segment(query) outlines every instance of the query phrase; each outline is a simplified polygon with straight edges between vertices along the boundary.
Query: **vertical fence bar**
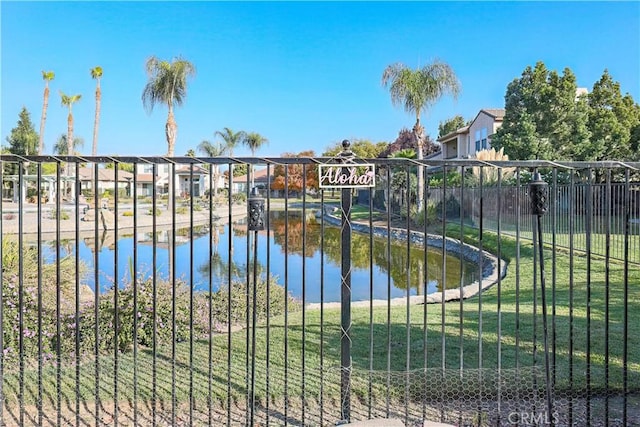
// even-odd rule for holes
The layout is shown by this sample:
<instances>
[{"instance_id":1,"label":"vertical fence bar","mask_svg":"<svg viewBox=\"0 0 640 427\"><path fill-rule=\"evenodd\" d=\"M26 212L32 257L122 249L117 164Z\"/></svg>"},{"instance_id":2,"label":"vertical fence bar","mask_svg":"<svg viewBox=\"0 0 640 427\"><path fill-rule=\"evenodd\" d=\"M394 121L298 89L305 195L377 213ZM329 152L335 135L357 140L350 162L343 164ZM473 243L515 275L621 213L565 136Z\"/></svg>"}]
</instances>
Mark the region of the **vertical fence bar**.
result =
<instances>
[{"instance_id":1,"label":"vertical fence bar","mask_svg":"<svg viewBox=\"0 0 640 427\"><path fill-rule=\"evenodd\" d=\"M301 373L301 390L302 408L301 421L304 426L305 424L306 396L305 379L306 373L305 369L306 361L306 312L305 308L306 302L306 240L307 236L306 221L306 185L307 175L306 164L302 164L302 169L302 339L301 356L302 360Z\"/></svg>"},{"instance_id":2,"label":"vertical fence bar","mask_svg":"<svg viewBox=\"0 0 640 427\"><path fill-rule=\"evenodd\" d=\"M270 425L270 409L269 405L270 387L270 321L271 313L270 309L271 283L270 260L271 262L271 228L270 224L271 202L271 165L269 162L267 165L267 208L265 216L266 222L266 295L266 334L265 341L266 339L265 373L266 377L265 392L266 399L265 400L265 425ZM322 366L322 358L321 363Z\"/></svg>"},{"instance_id":3,"label":"vertical fence bar","mask_svg":"<svg viewBox=\"0 0 640 427\"><path fill-rule=\"evenodd\" d=\"M320 425L324 425L324 386L325 380L324 357L325 350L324 347L324 329L324 287L325 279L324 275L325 271L324 269L325 261L324 255L325 253L324 249L325 222L325 194L324 190L320 190L321 202L321 222L320 227L321 231L320 236L320 335L319 339L320 373L320 389L319 393L320 415L319 421Z\"/></svg>"},{"instance_id":4,"label":"vertical fence bar","mask_svg":"<svg viewBox=\"0 0 640 427\"><path fill-rule=\"evenodd\" d=\"M195 195L194 188L194 163L189 163L189 198L190 202L189 231L189 317L189 425L193 425L194 416L193 411L195 405L194 386L194 368L193 364L194 358L194 260L194 199Z\"/></svg>"},{"instance_id":5,"label":"vertical fence bar","mask_svg":"<svg viewBox=\"0 0 640 427\"><path fill-rule=\"evenodd\" d=\"M341 371L341 420L349 422L351 415L351 392L350 388L351 380L351 300L351 235L352 231L351 222L351 210L352 206L351 193L351 188L343 188L341 191L341 209L342 213L341 224L341 339L340 365ZM354 156L349 148L350 144L346 139L342 144L343 150L341 154L343 163L349 162ZM347 175L348 173L347 168L342 168L342 174Z\"/></svg>"},{"instance_id":6,"label":"vertical fence bar","mask_svg":"<svg viewBox=\"0 0 640 427\"><path fill-rule=\"evenodd\" d=\"M24 242L23 238L24 234L24 198L26 195L24 193L24 162L18 162L18 168L18 255L18 329L19 379L18 391L19 413L19 422L22 427L24 424L24 417L25 413L24 402L24 338L25 331L24 326L24 290ZM60 330L58 327L58 339L60 339ZM58 281L58 290L60 284ZM58 319L60 312L58 311Z\"/></svg>"},{"instance_id":7,"label":"vertical fence bar","mask_svg":"<svg viewBox=\"0 0 640 427\"><path fill-rule=\"evenodd\" d=\"M569 349L568 353L569 361L569 388L571 392L569 398L569 412L568 417L569 425L573 425L573 405L574 377L573 366L574 342L574 326L573 322L574 318L574 239L575 223L574 225L576 197L575 176L572 170L570 177L569 210Z\"/></svg>"},{"instance_id":8,"label":"vertical fence bar","mask_svg":"<svg viewBox=\"0 0 640 427\"><path fill-rule=\"evenodd\" d=\"M428 270L428 224L428 208L429 180L428 173L425 173L423 186L424 190L423 212L423 244L424 254L423 258L424 270L422 278L424 286L423 289L423 297L424 295L423 305L423 371L427 373L428 363L428 349L427 345L428 331L428 320L427 297L429 281ZM422 419L426 421L426 396L422 400Z\"/></svg>"},{"instance_id":9,"label":"vertical fence bar","mask_svg":"<svg viewBox=\"0 0 640 427\"><path fill-rule=\"evenodd\" d=\"M100 220L102 217L102 213L100 209L98 194L99 173L98 169L98 165L94 162L92 187L94 190L94 237L94 269L93 273L94 285L94 317L96 320L94 327L94 334L95 338L94 349L94 381L95 405L94 409L95 423L97 426L99 422L100 401L99 397L100 385L99 341L100 343L99 323L99 301L100 291L99 268L99 240ZM57 212L59 212L60 186L60 181L58 178L58 193L56 196L56 206ZM59 240L59 234L56 239Z\"/></svg>"},{"instance_id":10,"label":"vertical fence bar","mask_svg":"<svg viewBox=\"0 0 640 427\"><path fill-rule=\"evenodd\" d=\"M623 425L628 425L628 404L629 386L628 382L629 358L628 346L629 328L629 254L630 216L631 209L630 174L630 167L625 168L625 177L624 230L624 294L623 329Z\"/></svg>"},{"instance_id":11,"label":"vertical fence bar","mask_svg":"<svg viewBox=\"0 0 640 427\"><path fill-rule=\"evenodd\" d=\"M152 186L152 274L152 316L153 320L152 331L152 425L156 425L157 415L157 349L158 345L157 340L157 278L158 274L157 265L157 245L158 241L157 228L157 187L154 182ZM158 175L158 163L153 163L152 172L154 178Z\"/></svg>"},{"instance_id":12,"label":"vertical fence bar","mask_svg":"<svg viewBox=\"0 0 640 427\"><path fill-rule=\"evenodd\" d=\"M171 219L170 242L167 249L169 257L169 273L172 292L172 300L171 304L172 322L171 357L171 415L172 425L176 425L177 407L176 383L177 373L176 369L177 365L177 350L176 346L177 338L177 290L176 267L176 201L178 197L176 190L176 164L172 162L169 165L170 174L169 187L173 187L168 190L169 198L167 201L171 214Z\"/></svg>"},{"instance_id":13,"label":"vertical fence bar","mask_svg":"<svg viewBox=\"0 0 640 427\"><path fill-rule=\"evenodd\" d=\"M285 168L285 186L285 236L289 236L289 168L288 164ZM288 425L288 408L289 404L288 385L288 364L284 363L284 426ZM284 360L288 360L289 345L288 340L288 298L285 297L284 302ZM284 238L284 286L285 290L284 294L288 296L289 286L288 238Z\"/></svg>"},{"instance_id":14,"label":"vertical fence bar","mask_svg":"<svg viewBox=\"0 0 640 427\"><path fill-rule=\"evenodd\" d=\"M482 401L483 397L482 393L483 385L483 303L483 293L479 291L478 296L478 380L479 386L477 406L477 419L482 420ZM480 194L479 199L479 231L478 248L479 254L483 254L484 220L484 166L480 166L479 185ZM479 255L478 274L478 280L482 281L483 265L483 256Z\"/></svg>"},{"instance_id":15,"label":"vertical fence bar","mask_svg":"<svg viewBox=\"0 0 640 427\"><path fill-rule=\"evenodd\" d=\"M373 264L373 192L370 187L368 191L369 207L369 213L368 217L369 229L369 293L369 362L368 385L367 418L372 418L372 406L373 380L372 376L373 372L374 345L373 314L374 285Z\"/></svg>"},{"instance_id":16,"label":"vertical fence bar","mask_svg":"<svg viewBox=\"0 0 640 427\"><path fill-rule=\"evenodd\" d=\"M43 264L42 235L42 219L43 215L42 204L42 198L40 194L42 187L42 162L38 162L37 167L37 175L38 197L37 213L38 217L37 226L37 248L38 264L37 269L38 273L37 286L37 301L38 313L42 313L43 304L42 295L43 290L42 286ZM38 389L37 402L38 416L37 414L38 426L43 424L43 380L42 376L43 362L42 316L39 314L37 323L38 331L37 343L38 349ZM0 423L3 422L1 408L0 410ZM1 391L0 392L0 401L4 401ZM0 337L0 349L3 349L2 342ZM2 259L2 250L0 247L0 259ZM0 273L0 283L2 283L2 273ZM0 324L2 323L2 316L0 311ZM0 370L0 378L3 378L1 368ZM0 335L4 334L0 326ZM0 216L2 213L1 204L0 206ZM0 306L3 304L0 296ZM0 235L2 235L1 225L0 227ZM0 384L0 391L2 386Z\"/></svg>"},{"instance_id":17,"label":"vertical fence bar","mask_svg":"<svg viewBox=\"0 0 640 427\"><path fill-rule=\"evenodd\" d=\"M386 325L387 329L386 368L386 372L387 376L386 381L386 417L390 417L390 397L391 375L391 193L391 167L388 165L386 169L386 187L387 201L386 212L387 210L386 221L387 238L386 247L386 259L387 263L386 267L387 273L387 308Z\"/></svg>"},{"instance_id":18,"label":"vertical fence bar","mask_svg":"<svg viewBox=\"0 0 640 427\"><path fill-rule=\"evenodd\" d=\"M217 172L218 168L218 164L209 163L208 204L209 213L208 220L209 233L208 250L208 261L209 265L208 274L208 291L207 295L208 319L208 361L207 384L207 399L208 421L209 426L213 424L213 329L213 275L214 239L214 233L217 233L213 221L214 221L213 212L214 207L213 202L214 198L217 198L217 189L218 177ZM214 174L216 182L214 187ZM215 243L217 246L217 238Z\"/></svg>"},{"instance_id":19,"label":"vertical fence bar","mask_svg":"<svg viewBox=\"0 0 640 427\"><path fill-rule=\"evenodd\" d=\"M231 382L232 360L231 356L232 348L232 294L233 262L233 207L233 169L234 163L229 163L229 183L230 181L227 204L228 202L228 240L229 260L227 268L228 281L227 284L228 288L227 303L227 426L231 427L231 404L232 400L231 391Z\"/></svg>"},{"instance_id":20,"label":"vertical fence bar","mask_svg":"<svg viewBox=\"0 0 640 427\"><path fill-rule=\"evenodd\" d=\"M604 334L605 344L605 387L606 391L604 416L606 426L609 422L609 400L610 362L609 340L610 326L610 266L611 224L611 211L612 207L611 198L611 169L607 169L606 174L606 193L605 197L606 201L605 206L606 211L605 214L606 218L605 229L605 305L605 330Z\"/></svg>"},{"instance_id":21,"label":"vertical fence bar","mask_svg":"<svg viewBox=\"0 0 640 427\"><path fill-rule=\"evenodd\" d=\"M411 251L411 195L410 174L411 170L409 165L406 166L405 178L407 183L406 188L406 227L406 262L405 266L406 270L406 349L405 372L405 396L404 400L405 406L405 424L408 424L409 410L409 391L411 363L411 322L410 311L411 289L411 265L410 261Z\"/></svg>"},{"instance_id":22,"label":"vertical fence bar","mask_svg":"<svg viewBox=\"0 0 640 427\"><path fill-rule=\"evenodd\" d=\"M114 229L114 314L113 322L114 332L114 362L113 387L114 411L113 424L117 427L118 423L119 405L118 391L119 347L118 343L119 329L119 293L118 244L118 230L119 226L118 222L119 204L119 163L114 161L114 221L113 225Z\"/></svg>"},{"instance_id":23,"label":"vertical fence bar","mask_svg":"<svg viewBox=\"0 0 640 427\"><path fill-rule=\"evenodd\" d=\"M446 340L445 327L446 323L445 298L446 268L446 262L443 262L442 266L441 283L441 301L440 305L441 321L441 381L443 385L446 380ZM441 248L442 254L446 254L446 224L447 220L446 211L446 202L447 170L447 166L445 163L442 170L442 184L441 201L442 241ZM440 391L440 421L444 423L445 413L445 391L443 386Z\"/></svg>"},{"instance_id":24,"label":"vertical fence bar","mask_svg":"<svg viewBox=\"0 0 640 427\"><path fill-rule=\"evenodd\" d=\"M250 311L251 307L250 302L251 272L251 233L247 232L246 235L246 269L245 288L245 316L246 320L245 335L245 421L246 425L250 425L250 367L249 353L250 349ZM251 183L253 164L244 164L247 166L246 185L247 191L246 198L248 200L252 192Z\"/></svg>"},{"instance_id":25,"label":"vertical fence bar","mask_svg":"<svg viewBox=\"0 0 640 427\"><path fill-rule=\"evenodd\" d=\"M586 260L587 264L586 279L586 320L587 324L586 337L586 385L587 389L586 402L586 420L587 426L591 426L591 305L592 301L591 276L591 261L592 253L591 248L592 240L593 190L593 181L592 170L590 167L587 171L588 182L587 181L585 234L586 242Z\"/></svg>"},{"instance_id":26,"label":"vertical fence bar","mask_svg":"<svg viewBox=\"0 0 640 427\"><path fill-rule=\"evenodd\" d=\"M558 230L557 217L558 213L557 209L558 201L558 172L557 167L554 167L552 174L552 185L550 195L551 208L552 246L552 272L551 270L552 276L552 324L551 328L552 332L551 340L552 344L552 382L555 388L556 380L556 342L557 338L556 327L556 310L557 302L556 298L557 294L556 284L557 280L557 270L556 266L557 262L557 236Z\"/></svg>"},{"instance_id":27,"label":"vertical fence bar","mask_svg":"<svg viewBox=\"0 0 640 427\"><path fill-rule=\"evenodd\" d=\"M81 185L78 173L76 175L75 186L76 190L75 195L75 269L75 317L74 321L75 329L75 402L75 423L76 427L80 426L80 350L80 267L81 260L80 257L80 208L79 200L81 193ZM41 203L40 186L39 184L37 193L38 203ZM79 165L76 161L76 172L78 169Z\"/></svg>"},{"instance_id":28,"label":"vertical fence bar","mask_svg":"<svg viewBox=\"0 0 640 427\"><path fill-rule=\"evenodd\" d=\"M520 379L520 248L521 242L520 235L521 225L520 221L521 215L521 190L521 169L519 166L516 170L516 216L515 249L516 253L515 274L515 367L516 371L515 373L516 383L519 383ZM520 412L520 387L516 387L516 412Z\"/></svg>"},{"instance_id":29,"label":"vertical fence bar","mask_svg":"<svg viewBox=\"0 0 640 427\"><path fill-rule=\"evenodd\" d=\"M502 168L498 168L497 185L498 194L497 201L497 268L498 272L497 285L497 370L497 423L500 424L502 419L502 245L501 223L502 217Z\"/></svg>"},{"instance_id":30,"label":"vertical fence bar","mask_svg":"<svg viewBox=\"0 0 640 427\"><path fill-rule=\"evenodd\" d=\"M132 254L132 259L130 267L130 278L133 289L133 310L132 314L133 318L133 425L139 425L138 416L138 282L137 278L138 256L138 194L137 190L138 184L138 163L133 163L133 186L132 190L133 198L132 202L133 216L133 231Z\"/></svg>"}]
</instances>

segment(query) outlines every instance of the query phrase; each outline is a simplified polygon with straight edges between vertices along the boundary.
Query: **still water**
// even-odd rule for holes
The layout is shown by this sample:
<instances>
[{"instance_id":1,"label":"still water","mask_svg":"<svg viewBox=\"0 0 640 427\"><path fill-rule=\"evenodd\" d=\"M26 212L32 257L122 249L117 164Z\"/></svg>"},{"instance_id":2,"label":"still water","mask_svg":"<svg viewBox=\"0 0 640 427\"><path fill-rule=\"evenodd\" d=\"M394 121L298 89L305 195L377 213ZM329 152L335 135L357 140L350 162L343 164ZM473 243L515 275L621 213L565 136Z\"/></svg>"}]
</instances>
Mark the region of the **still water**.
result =
<instances>
[{"instance_id":1,"label":"still water","mask_svg":"<svg viewBox=\"0 0 640 427\"><path fill-rule=\"evenodd\" d=\"M286 280L289 291L294 297L301 298L304 285L306 303L321 302L321 290L324 289L324 302L340 301L341 261L340 228L325 225L323 230L319 219L308 215L304 222L300 211L290 211L286 222L284 211L271 211L270 230L259 232L257 238L258 269L265 275L268 263L270 275L277 277L277 283L284 286ZM248 236L246 223L238 222L232 224L194 227L193 240L189 238L189 228L177 229L174 244L172 233L166 230L156 232L155 257L155 270L160 278L171 278L170 265L175 265L175 278L193 284L195 290L216 289L227 282L230 262L233 281L246 281L247 267L253 257L253 231ZM408 286L412 295L424 293L424 285L421 279L426 272L428 280L427 294L441 290L444 263L442 252L429 248L425 266L423 249L411 246L408 251L406 243L393 241L389 249L386 238L374 238L371 247L369 234L353 233L352 238L352 301L368 300L372 290L374 299L384 299L405 296ZM119 233L117 243L112 230L100 236L97 264L98 277L101 293L114 285L115 248L117 244L118 284L122 286L129 282L133 264L134 236ZM463 286L473 281L478 273L477 266L447 254L444 280L447 288ZM137 276L150 277L154 269L153 256L153 233L137 233ZM82 239L79 245L79 256L88 270L81 282L95 290L95 245L93 239ZM75 241L61 243L62 254L75 254ZM55 261L54 249L49 246L46 256L49 261ZM175 244L175 256L171 260L169 248Z\"/></svg>"}]
</instances>

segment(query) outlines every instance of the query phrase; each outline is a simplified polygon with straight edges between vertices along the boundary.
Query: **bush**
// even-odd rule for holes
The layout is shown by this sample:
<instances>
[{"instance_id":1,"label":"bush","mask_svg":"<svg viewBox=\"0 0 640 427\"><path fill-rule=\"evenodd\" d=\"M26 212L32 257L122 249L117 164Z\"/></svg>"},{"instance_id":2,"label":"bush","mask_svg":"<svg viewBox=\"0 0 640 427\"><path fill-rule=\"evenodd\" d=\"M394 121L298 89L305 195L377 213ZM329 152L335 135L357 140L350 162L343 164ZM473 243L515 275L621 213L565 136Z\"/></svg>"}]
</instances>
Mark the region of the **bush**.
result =
<instances>
[{"instance_id":1,"label":"bush","mask_svg":"<svg viewBox=\"0 0 640 427\"><path fill-rule=\"evenodd\" d=\"M426 225L431 225L436 223L438 217L438 213L436 204L432 202L428 202L424 208L420 211L414 214L412 217L413 222L418 226L424 226L426 220Z\"/></svg>"},{"instance_id":2,"label":"bush","mask_svg":"<svg viewBox=\"0 0 640 427\"><path fill-rule=\"evenodd\" d=\"M70 218L68 211L62 210L60 212L60 219L63 220L69 220ZM51 210L51 219L57 219L58 217L58 210L54 208L54 209Z\"/></svg>"},{"instance_id":3,"label":"bush","mask_svg":"<svg viewBox=\"0 0 640 427\"><path fill-rule=\"evenodd\" d=\"M246 202L247 198L247 195L244 193L236 193L232 195L232 197L233 203L237 203L238 204Z\"/></svg>"},{"instance_id":4,"label":"bush","mask_svg":"<svg viewBox=\"0 0 640 427\"><path fill-rule=\"evenodd\" d=\"M155 211L153 209L149 209L147 212L147 215L151 215L160 216L161 214L161 210L158 208L156 208Z\"/></svg>"},{"instance_id":5,"label":"bush","mask_svg":"<svg viewBox=\"0 0 640 427\"><path fill-rule=\"evenodd\" d=\"M457 199L453 195L449 195L446 200L444 208L445 208L445 219L454 218L460 218L460 205ZM438 216L442 216L442 200L436 205L435 209Z\"/></svg>"},{"instance_id":6,"label":"bush","mask_svg":"<svg viewBox=\"0 0 640 427\"><path fill-rule=\"evenodd\" d=\"M125 217L132 217L134 215L133 211L131 211L127 210L129 211L125 211L121 214Z\"/></svg>"}]
</instances>

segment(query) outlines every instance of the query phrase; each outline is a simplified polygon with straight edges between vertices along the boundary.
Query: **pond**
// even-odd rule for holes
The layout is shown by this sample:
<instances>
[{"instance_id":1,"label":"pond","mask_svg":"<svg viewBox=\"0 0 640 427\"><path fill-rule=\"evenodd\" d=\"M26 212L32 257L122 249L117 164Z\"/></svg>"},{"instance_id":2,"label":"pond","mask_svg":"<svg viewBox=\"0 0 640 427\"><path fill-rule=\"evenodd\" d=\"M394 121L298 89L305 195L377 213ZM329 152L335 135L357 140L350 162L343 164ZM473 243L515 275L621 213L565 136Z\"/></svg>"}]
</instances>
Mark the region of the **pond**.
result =
<instances>
[{"instance_id":1,"label":"pond","mask_svg":"<svg viewBox=\"0 0 640 427\"><path fill-rule=\"evenodd\" d=\"M323 233L320 220L308 214L303 224L302 212L291 210L287 222L284 211L270 211L270 231L260 231L257 238L258 269L265 275L268 262L270 275L277 277L277 283L284 285L286 280L289 292L295 297L301 298L304 285L306 303L321 302L321 288L324 283L324 302L340 301L341 263L340 228L325 224ZM427 293L441 291L443 268L446 260L445 283L447 288L456 288L474 281L478 273L478 266L449 255L443 257L441 250L429 248L425 266L423 249L411 246L408 252L406 243L393 241L388 251L386 238L374 238L371 252L369 234L352 233L352 301L369 300L372 288L374 300L406 296L407 286L411 295L421 294L425 291L421 279L426 272L428 280ZM249 254L253 257L253 231L248 236L246 222L235 222L231 225L214 225L210 235L208 225L193 227L194 239L189 241L189 227L176 229L175 250L175 277L193 285L195 290L217 289L228 282L229 262L234 280L245 281ZM128 282L131 274L134 243L133 235L119 234L117 244L112 231L101 234L98 258L98 276L101 293L113 286L116 244L118 255L118 272L120 287ZM156 231L156 257L155 270L161 278L170 279L170 251L172 235L168 230ZM149 277L153 269L153 233L137 233L138 276ZM88 270L82 281L95 290L95 263L93 239L82 239L79 246L79 256ZM62 253L75 255L75 242L67 241L61 245ZM45 255L50 262L55 261L55 251L49 244Z\"/></svg>"}]
</instances>

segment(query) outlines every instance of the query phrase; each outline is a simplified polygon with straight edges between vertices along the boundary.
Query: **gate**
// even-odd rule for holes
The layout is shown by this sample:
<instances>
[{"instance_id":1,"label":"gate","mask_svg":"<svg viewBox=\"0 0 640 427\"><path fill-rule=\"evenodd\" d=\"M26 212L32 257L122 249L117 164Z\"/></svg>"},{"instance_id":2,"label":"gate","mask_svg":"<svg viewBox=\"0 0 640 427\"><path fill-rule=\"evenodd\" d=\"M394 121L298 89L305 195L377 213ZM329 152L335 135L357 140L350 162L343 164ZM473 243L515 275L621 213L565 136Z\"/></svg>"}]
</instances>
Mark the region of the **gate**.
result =
<instances>
[{"instance_id":1,"label":"gate","mask_svg":"<svg viewBox=\"0 0 640 427\"><path fill-rule=\"evenodd\" d=\"M0 343L0 420L6 425L331 425L375 418L398 418L408 426L436 420L457 425L594 425L626 426L640 423L640 287L640 164L523 162L415 161L404 159L352 159L347 147L339 159L301 158L23 157L2 154ZM375 188L320 188L319 165L341 161L360 167L375 164ZM248 175L234 178L234 166L248 164ZM415 182L417 167L424 167L423 182ZM232 177L223 185L222 168ZM174 192L164 182L176 183Z\"/></svg>"}]
</instances>

